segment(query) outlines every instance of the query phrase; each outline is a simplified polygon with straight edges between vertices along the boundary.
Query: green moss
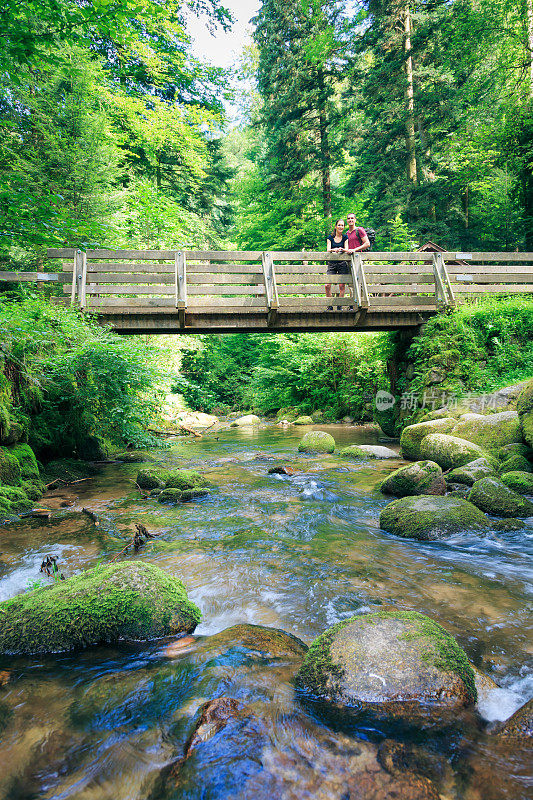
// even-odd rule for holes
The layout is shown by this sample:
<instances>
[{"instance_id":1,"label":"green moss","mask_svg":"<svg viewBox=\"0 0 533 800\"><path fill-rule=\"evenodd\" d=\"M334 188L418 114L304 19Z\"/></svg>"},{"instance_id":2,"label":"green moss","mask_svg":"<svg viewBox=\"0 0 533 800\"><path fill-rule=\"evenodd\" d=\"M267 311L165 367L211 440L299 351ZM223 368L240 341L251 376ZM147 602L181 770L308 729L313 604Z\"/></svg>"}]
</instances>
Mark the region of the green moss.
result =
<instances>
[{"instance_id":1,"label":"green moss","mask_svg":"<svg viewBox=\"0 0 533 800\"><path fill-rule=\"evenodd\" d=\"M442 470L434 461L418 461L413 464L397 469L385 478L378 487L381 492L399 497L422 495L442 495L445 491L445 485Z\"/></svg>"},{"instance_id":2,"label":"green moss","mask_svg":"<svg viewBox=\"0 0 533 800\"><path fill-rule=\"evenodd\" d=\"M459 483L466 484L471 486L477 480L492 475L496 474L496 462L485 458L481 458L473 461L462 467L457 468L449 472L447 476L447 481L454 483Z\"/></svg>"},{"instance_id":3,"label":"green moss","mask_svg":"<svg viewBox=\"0 0 533 800\"><path fill-rule=\"evenodd\" d=\"M182 491L176 488L168 488L162 490L157 497L158 502L166 504L175 504L180 502L182 495Z\"/></svg>"},{"instance_id":4,"label":"green moss","mask_svg":"<svg viewBox=\"0 0 533 800\"><path fill-rule=\"evenodd\" d=\"M209 486L209 481L197 471L184 469L180 469L169 472L165 480L165 488L167 489L171 488L183 490Z\"/></svg>"},{"instance_id":5,"label":"green moss","mask_svg":"<svg viewBox=\"0 0 533 800\"><path fill-rule=\"evenodd\" d=\"M56 480L61 480L66 482L70 482L94 476L98 473L98 469L91 464L74 459L63 458L51 461L46 464L43 469L43 477L46 483L50 483Z\"/></svg>"},{"instance_id":6,"label":"green moss","mask_svg":"<svg viewBox=\"0 0 533 800\"><path fill-rule=\"evenodd\" d=\"M21 468L18 460L8 448L4 447L0 447L0 480L3 484L12 485L14 486L19 484L21 479Z\"/></svg>"},{"instance_id":7,"label":"green moss","mask_svg":"<svg viewBox=\"0 0 533 800\"><path fill-rule=\"evenodd\" d=\"M507 487L520 494L533 495L533 475L529 473L520 471L512 471L502 475L501 480Z\"/></svg>"},{"instance_id":8,"label":"green moss","mask_svg":"<svg viewBox=\"0 0 533 800\"><path fill-rule=\"evenodd\" d=\"M533 455L533 451L527 445L520 443L512 443L514 444L509 444L502 447L497 451L497 458L502 461L514 455L520 455L526 458L531 458Z\"/></svg>"},{"instance_id":9,"label":"green moss","mask_svg":"<svg viewBox=\"0 0 533 800\"><path fill-rule=\"evenodd\" d=\"M8 508L9 512L15 514L31 506L31 502L24 490L20 487L8 486L4 485L0 487L0 495L4 500Z\"/></svg>"},{"instance_id":10,"label":"green moss","mask_svg":"<svg viewBox=\"0 0 533 800\"><path fill-rule=\"evenodd\" d=\"M313 423L313 419L309 416L300 416L294 420L294 425L300 426L312 425Z\"/></svg>"},{"instance_id":11,"label":"green moss","mask_svg":"<svg viewBox=\"0 0 533 800\"><path fill-rule=\"evenodd\" d=\"M181 495L180 502L186 502L204 497L210 494L210 490L207 488L195 488L191 489L182 490Z\"/></svg>"},{"instance_id":12,"label":"green moss","mask_svg":"<svg viewBox=\"0 0 533 800\"><path fill-rule=\"evenodd\" d=\"M39 500L44 492L45 488L44 484L38 483L34 483L28 480L29 481L22 481L21 487L24 491L30 500L35 501Z\"/></svg>"},{"instance_id":13,"label":"green moss","mask_svg":"<svg viewBox=\"0 0 533 800\"><path fill-rule=\"evenodd\" d=\"M523 456L518 454L514 454L505 459L501 464L499 468L500 475L513 471L518 471L531 473L533 470L528 460Z\"/></svg>"},{"instance_id":14,"label":"green moss","mask_svg":"<svg viewBox=\"0 0 533 800\"><path fill-rule=\"evenodd\" d=\"M424 615L411 611L391 610L362 615L356 615L331 627L311 643L301 668L296 677L296 685L300 688L304 688L319 696L331 693L332 681L340 682L345 674L345 670L334 663L331 656L331 645L338 632L354 622L365 624L375 624L378 620L393 619L414 623L416 630L404 633L402 638L409 639L422 638L427 641L428 647L422 658L428 663L445 672L450 672L459 676L465 685L469 698L473 704L477 700L474 673L466 655L451 635L440 625Z\"/></svg>"},{"instance_id":15,"label":"green moss","mask_svg":"<svg viewBox=\"0 0 533 800\"><path fill-rule=\"evenodd\" d=\"M506 486L500 479L488 477L475 482L468 496L469 501L485 512L496 516L525 518L533 515L533 504L516 492Z\"/></svg>"},{"instance_id":16,"label":"green moss","mask_svg":"<svg viewBox=\"0 0 533 800\"><path fill-rule=\"evenodd\" d=\"M30 448L28 444L17 444L11 448L11 452L18 461L20 465L22 478L26 480L39 480L40 476L37 461L32 449Z\"/></svg>"},{"instance_id":17,"label":"green moss","mask_svg":"<svg viewBox=\"0 0 533 800\"><path fill-rule=\"evenodd\" d=\"M133 561L93 568L66 580L18 596L0 603L0 653L22 653L62 652L122 639L144 639L194 630L201 617L199 609L188 600L184 585L180 580L145 562Z\"/></svg>"},{"instance_id":18,"label":"green moss","mask_svg":"<svg viewBox=\"0 0 533 800\"><path fill-rule=\"evenodd\" d=\"M140 488L148 490L153 489L162 489L165 485L165 480L168 473L167 471L158 470L151 468L139 470L136 478L136 482Z\"/></svg>"},{"instance_id":19,"label":"green moss","mask_svg":"<svg viewBox=\"0 0 533 800\"><path fill-rule=\"evenodd\" d=\"M422 441L420 447L420 454L421 458L434 461L438 464L445 470L452 469L463 466L468 463L479 458L490 458L485 450L477 445L467 440L457 437L440 433L436 433L426 436Z\"/></svg>"},{"instance_id":20,"label":"green moss","mask_svg":"<svg viewBox=\"0 0 533 800\"><path fill-rule=\"evenodd\" d=\"M382 510L380 517L380 527L387 532L407 538L413 538L425 541L435 540L462 532L476 530L487 530L491 527L489 521L485 514L470 502L456 497L418 496L416 497L405 497L392 502Z\"/></svg>"},{"instance_id":21,"label":"green moss","mask_svg":"<svg viewBox=\"0 0 533 800\"><path fill-rule=\"evenodd\" d=\"M304 435L298 447L298 452L317 453L333 453L335 449L335 440L330 434L320 431L310 431Z\"/></svg>"},{"instance_id":22,"label":"green moss","mask_svg":"<svg viewBox=\"0 0 533 800\"><path fill-rule=\"evenodd\" d=\"M447 433L453 428L456 423L455 419L451 417L446 417L419 423L405 427L401 433L400 444L404 458L412 460L419 460L421 456L420 446L424 438L428 435L434 433Z\"/></svg>"},{"instance_id":23,"label":"green moss","mask_svg":"<svg viewBox=\"0 0 533 800\"><path fill-rule=\"evenodd\" d=\"M507 411L499 413L486 415L478 415L470 414L465 418L459 420L451 432L453 436L468 440L489 450L494 450L509 444L521 442L521 438L519 418L515 411Z\"/></svg>"},{"instance_id":24,"label":"green moss","mask_svg":"<svg viewBox=\"0 0 533 800\"><path fill-rule=\"evenodd\" d=\"M533 380L531 380L518 397L517 404L517 410L520 420L520 426L523 439L533 449Z\"/></svg>"}]
</instances>

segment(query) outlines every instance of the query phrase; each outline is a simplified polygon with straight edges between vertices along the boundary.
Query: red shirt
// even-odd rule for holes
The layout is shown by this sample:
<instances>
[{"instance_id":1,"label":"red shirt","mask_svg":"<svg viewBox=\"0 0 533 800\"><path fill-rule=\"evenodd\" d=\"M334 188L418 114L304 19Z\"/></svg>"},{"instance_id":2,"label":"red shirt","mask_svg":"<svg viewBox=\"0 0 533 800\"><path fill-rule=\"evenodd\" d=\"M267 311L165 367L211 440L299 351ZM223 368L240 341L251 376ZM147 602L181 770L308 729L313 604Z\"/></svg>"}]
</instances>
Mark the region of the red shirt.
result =
<instances>
[{"instance_id":1,"label":"red shirt","mask_svg":"<svg viewBox=\"0 0 533 800\"><path fill-rule=\"evenodd\" d=\"M349 249L354 249L360 247L363 243L363 237L366 236L366 232L364 228L360 227L355 227L353 231L347 231L348 243Z\"/></svg>"}]
</instances>

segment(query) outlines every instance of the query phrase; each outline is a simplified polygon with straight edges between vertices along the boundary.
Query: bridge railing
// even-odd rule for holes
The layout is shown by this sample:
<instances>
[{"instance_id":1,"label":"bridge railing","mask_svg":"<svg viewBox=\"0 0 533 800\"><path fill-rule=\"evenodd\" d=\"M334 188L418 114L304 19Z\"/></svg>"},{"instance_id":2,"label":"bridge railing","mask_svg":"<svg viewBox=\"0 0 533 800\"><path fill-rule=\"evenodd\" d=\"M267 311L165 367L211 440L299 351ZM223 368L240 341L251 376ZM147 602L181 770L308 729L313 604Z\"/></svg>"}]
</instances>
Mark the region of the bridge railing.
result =
<instances>
[{"instance_id":1,"label":"bridge railing","mask_svg":"<svg viewBox=\"0 0 533 800\"><path fill-rule=\"evenodd\" d=\"M62 283L66 301L99 315L150 314L176 313L184 326L186 315L211 314L267 314L269 324L274 324L278 315L329 314L332 308L340 315L380 312L433 312L444 307L452 307L463 299L491 294L533 294L533 253L390 252L386 251L363 252L350 255L310 251L263 252L259 251L163 251L50 249L47 257L61 261L61 272L0 272L0 280L49 281ZM325 286L329 284L334 297L325 297ZM336 266L335 274L328 273L328 265Z\"/></svg>"}]
</instances>

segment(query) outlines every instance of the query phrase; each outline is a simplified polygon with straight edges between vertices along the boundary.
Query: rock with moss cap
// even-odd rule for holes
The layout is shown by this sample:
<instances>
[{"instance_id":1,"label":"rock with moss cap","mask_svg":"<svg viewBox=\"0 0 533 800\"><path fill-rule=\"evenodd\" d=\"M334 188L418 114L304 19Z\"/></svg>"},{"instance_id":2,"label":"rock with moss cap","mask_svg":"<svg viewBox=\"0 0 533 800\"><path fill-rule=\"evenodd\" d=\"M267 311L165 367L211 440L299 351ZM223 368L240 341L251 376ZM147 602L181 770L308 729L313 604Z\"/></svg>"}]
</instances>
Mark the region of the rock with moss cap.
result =
<instances>
[{"instance_id":1,"label":"rock with moss cap","mask_svg":"<svg viewBox=\"0 0 533 800\"><path fill-rule=\"evenodd\" d=\"M468 414L463 416L452 430L451 435L473 442L489 450L495 450L505 445L522 442L518 415L514 409L498 413L485 415L475 414Z\"/></svg>"},{"instance_id":2,"label":"rock with moss cap","mask_svg":"<svg viewBox=\"0 0 533 800\"><path fill-rule=\"evenodd\" d=\"M328 629L312 643L296 679L297 687L316 699L330 703L344 710L367 710L381 717L403 718L409 721L432 719L436 721L447 712L454 712L476 702L474 674L465 654L448 632L430 618L418 613L393 610L380 612L355 616Z\"/></svg>"},{"instance_id":3,"label":"rock with moss cap","mask_svg":"<svg viewBox=\"0 0 533 800\"><path fill-rule=\"evenodd\" d=\"M501 480L507 487L522 495L533 495L533 475L527 472L517 471L512 471L502 475Z\"/></svg>"},{"instance_id":4,"label":"rock with moss cap","mask_svg":"<svg viewBox=\"0 0 533 800\"><path fill-rule=\"evenodd\" d=\"M400 458L398 454L393 450L384 446L374 445L366 445L351 445L341 449L340 456L357 460Z\"/></svg>"},{"instance_id":5,"label":"rock with moss cap","mask_svg":"<svg viewBox=\"0 0 533 800\"><path fill-rule=\"evenodd\" d=\"M303 659L308 650L307 645L297 637L280 629L265 626L248 624L237 624L208 637L202 641L199 647L202 654L206 653L212 656L216 654L226 654L232 649L241 649L250 653L255 652L263 658L274 659Z\"/></svg>"},{"instance_id":6,"label":"rock with moss cap","mask_svg":"<svg viewBox=\"0 0 533 800\"><path fill-rule=\"evenodd\" d=\"M22 487L18 486L0 485L0 497L7 512L11 514L16 514L30 507L33 504L27 494Z\"/></svg>"},{"instance_id":7,"label":"rock with moss cap","mask_svg":"<svg viewBox=\"0 0 533 800\"><path fill-rule=\"evenodd\" d=\"M335 449L335 439L329 434L322 431L310 431L304 435L298 447L298 452L311 453L333 453Z\"/></svg>"},{"instance_id":8,"label":"rock with moss cap","mask_svg":"<svg viewBox=\"0 0 533 800\"><path fill-rule=\"evenodd\" d=\"M139 471L136 478L136 482L140 488L146 490L157 489L161 489L165 487L166 473L156 469L150 468L146 469L143 469Z\"/></svg>"},{"instance_id":9,"label":"rock with moss cap","mask_svg":"<svg viewBox=\"0 0 533 800\"><path fill-rule=\"evenodd\" d=\"M497 531L506 532L514 531L523 529L525 524L523 520L512 518L505 518L503 519L494 520L492 524L493 529Z\"/></svg>"},{"instance_id":10,"label":"rock with moss cap","mask_svg":"<svg viewBox=\"0 0 533 800\"><path fill-rule=\"evenodd\" d=\"M515 443L500 447L496 454L499 461L504 461L513 455L519 455L529 459L533 459L533 450L523 443Z\"/></svg>"},{"instance_id":11,"label":"rock with moss cap","mask_svg":"<svg viewBox=\"0 0 533 800\"><path fill-rule=\"evenodd\" d=\"M483 511L495 516L524 518L533 516L533 503L508 487L498 478L488 477L475 482L468 496L468 500Z\"/></svg>"},{"instance_id":12,"label":"rock with moss cap","mask_svg":"<svg viewBox=\"0 0 533 800\"><path fill-rule=\"evenodd\" d=\"M197 488L209 486L209 482L205 477L195 470L183 469L177 469L166 473L165 480L165 489L174 488L182 491Z\"/></svg>"},{"instance_id":13,"label":"rock with moss cap","mask_svg":"<svg viewBox=\"0 0 533 800\"><path fill-rule=\"evenodd\" d=\"M533 378L523 390L520 394L517 400L517 412L519 417L521 434L523 439L530 448L533 448Z\"/></svg>"},{"instance_id":14,"label":"rock with moss cap","mask_svg":"<svg viewBox=\"0 0 533 800\"><path fill-rule=\"evenodd\" d=\"M40 481L40 476L38 464L34 453L28 444L21 443L14 445L11 449L11 453L19 462L21 470L21 476L23 480Z\"/></svg>"},{"instance_id":15,"label":"rock with moss cap","mask_svg":"<svg viewBox=\"0 0 533 800\"><path fill-rule=\"evenodd\" d=\"M528 740L533 738L533 698L517 710L505 723L497 732L500 737L519 740Z\"/></svg>"},{"instance_id":16,"label":"rock with moss cap","mask_svg":"<svg viewBox=\"0 0 533 800\"><path fill-rule=\"evenodd\" d=\"M529 461L524 456L517 454L513 454L503 460L499 467L500 474L504 474L513 471L519 471L529 473L533 473L533 469Z\"/></svg>"},{"instance_id":17,"label":"rock with moss cap","mask_svg":"<svg viewBox=\"0 0 533 800\"><path fill-rule=\"evenodd\" d=\"M447 417L434 420L430 420L405 427L402 432L400 440L400 445L404 458L412 460L421 460L420 446L422 441L427 435L437 433L448 433L455 425L457 420L451 417Z\"/></svg>"},{"instance_id":18,"label":"rock with moss cap","mask_svg":"<svg viewBox=\"0 0 533 800\"><path fill-rule=\"evenodd\" d=\"M418 461L413 464L397 469L385 478L379 486L379 490L384 493L399 497L422 495L445 495L446 485L442 470L434 461Z\"/></svg>"},{"instance_id":19,"label":"rock with moss cap","mask_svg":"<svg viewBox=\"0 0 533 800\"><path fill-rule=\"evenodd\" d=\"M311 416L310 416L303 415L298 417L298 418L294 420L294 425L301 426L313 425L315 423L314 422Z\"/></svg>"},{"instance_id":20,"label":"rock with moss cap","mask_svg":"<svg viewBox=\"0 0 533 800\"><path fill-rule=\"evenodd\" d=\"M467 440L445 434L437 433L426 436L422 441L420 447L421 458L431 460L437 463L445 470L453 469L463 466L468 463L479 458L487 458L487 454L481 447Z\"/></svg>"},{"instance_id":21,"label":"rock with moss cap","mask_svg":"<svg viewBox=\"0 0 533 800\"><path fill-rule=\"evenodd\" d=\"M471 486L475 481L488 476L492 476L496 474L496 464L492 459L482 458L474 460L463 466L450 471L446 478L447 482L465 484Z\"/></svg>"},{"instance_id":22,"label":"rock with moss cap","mask_svg":"<svg viewBox=\"0 0 533 800\"><path fill-rule=\"evenodd\" d=\"M380 527L387 532L407 538L413 538L424 541L438 540L462 532L487 530L491 528L489 518L473 504L460 498L447 496L441 497L417 496L419 497L406 497L392 502L382 510L380 517Z\"/></svg>"},{"instance_id":23,"label":"rock with moss cap","mask_svg":"<svg viewBox=\"0 0 533 800\"><path fill-rule=\"evenodd\" d=\"M24 654L68 651L125 639L147 639L194 630L201 618L200 610L187 599L187 593L182 582L153 565L138 560L105 566L99 566L63 581L19 595L0 604L0 654Z\"/></svg>"}]
</instances>

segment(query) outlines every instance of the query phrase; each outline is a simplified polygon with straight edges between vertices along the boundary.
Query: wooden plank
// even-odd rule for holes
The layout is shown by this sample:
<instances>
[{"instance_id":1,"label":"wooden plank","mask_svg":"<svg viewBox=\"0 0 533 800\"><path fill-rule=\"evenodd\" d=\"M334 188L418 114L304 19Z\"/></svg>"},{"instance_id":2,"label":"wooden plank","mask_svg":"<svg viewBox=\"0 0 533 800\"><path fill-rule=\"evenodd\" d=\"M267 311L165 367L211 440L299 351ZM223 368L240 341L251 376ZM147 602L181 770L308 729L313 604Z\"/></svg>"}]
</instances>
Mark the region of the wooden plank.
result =
<instances>
[{"instance_id":1,"label":"wooden plank","mask_svg":"<svg viewBox=\"0 0 533 800\"><path fill-rule=\"evenodd\" d=\"M259 271L254 267L254 272L242 274L218 274L206 273L196 274L188 270L188 284L201 284L205 285L214 284L214 285L221 284L225 285L259 283L263 283L263 273Z\"/></svg>"},{"instance_id":2,"label":"wooden plank","mask_svg":"<svg viewBox=\"0 0 533 800\"><path fill-rule=\"evenodd\" d=\"M480 275L476 274L463 272L459 274L451 274L450 279L453 285L474 283L479 284L515 283L533 283L533 272L530 274L526 273L510 274L504 273L484 274ZM465 275L473 279L464 281Z\"/></svg>"},{"instance_id":3,"label":"wooden plank","mask_svg":"<svg viewBox=\"0 0 533 800\"><path fill-rule=\"evenodd\" d=\"M262 251L186 251L185 254L188 262L193 262L196 260L203 260L226 261L230 262L235 261L256 261L260 262L262 257Z\"/></svg>"},{"instance_id":4,"label":"wooden plank","mask_svg":"<svg viewBox=\"0 0 533 800\"><path fill-rule=\"evenodd\" d=\"M533 283L516 285L516 284L473 285L467 284L460 284L454 283L454 294L468 294L491 293L498 294L505 293L533 293Z\"/></svg>"},{"instance_id":5,"label":"wooden plank","mask_svg":"<svg viewBox=\"0 0 533 800\"><path fill-rule=\"evenodd\" d=\"M459 265L447 264L447 268L450 275L467 274L492 276L500 274L509 275L526 274L529 278L533 278L533 266L512 264L499 264L468 264L467 266Z\"/></svg>"},{"instance_id":6,"label":"wooden plank","mask_svg":"<svg viewBox=\"0 0 533 800\"><path fill-rule=\"evenodd\" d=\"M262 276L261 264L222 264L216 263L196 264L188 262L188 271L190 275L196 275L201 276L204 274L208 274L224 276L225 275L250 275L259 273Z\"/></svg>"},{"instance_id":7,"label":"wooden plank","mask_svg":"<svg viewBox=\"0 0 533 800\"><path fill-rule=\"evenodd\" d=\"M59 273L30 272L22 271L8 271L0 271L0 281L11 282L32 282L36 281L43 282L58 282L63 283L70 282L70 276ZM72 265L70 269L72 270Z\"/></svg>"},{"instance_id":8,"label":"wooden plank","mask_svg":"<svg viewBox=\"0 0 533 800\"><path fill-rule=\"evenodd\" d=\"M238 296L243 295L265 295L265 287L260 285L245 285L217 286L193 285L188 288L189 295L206 295L210 296L223 295L234 295Z\"/></svg>"},{"instance_id":9,"label":"wooden plank","mask_svg":"<svg viewBox=\"0 0 533 800\"><path fill-rule=\"evenodd\" d=\"M143 307L152 308L168 309L169 312L174 313L175 307L175 299L174 295L172 297L150 298L151 297L135 298L95 297L88 297L88 305L92 308L129 308L134 309Z\"/></svg>"},{"instance_id":10,"label":"wooden plank","mask_svg":"<svg viewBox=\"0 0 533 800\"><path fill-rule=\"evenodd\" d=\"M402 307L410 311L414 308L422 308L430 310L436 310L438 306L435 300L430 298L418 297L395 296L391 297L381 297L375 295L371 297L371 308L396 307Z\"/></svg>"},{"instance_id":11,"label":"wooden plank","mask_svg":"<svg viewBox=\"0 0 533 800\"><path fill-rule=\"evenodd\" d=\"M368 262L376 261L403 261L426 262L432 262L433 257L433 253L429 252L411 252L403 251L399 252L389 251L360 251L365 263L365 272Z\"/></svg>"},{"instance_id":12,"label":"wooden plank","mask_svg":"<svg viewBox=\"0 0 533 800\"><path fill-rule=\"evenodd\" d=\"M380 284L368 283L368 292L394 293L413 294L434 294L435 287L434 284ZM373 281L373 276L370 277Z\"/></svg>"},{"instance_id":13,"label":"wooden plank","mask_svg":"<svg viewBox=\"0 0 533 800\"><path fill-rule=\"evenodd\" d=\"M87 259L127 260L148 260L167 261L174 262L175 252L167 250L163 251L151 250L111 250L104 249L100 250L86 250Z\"/></svg>"},{"instance_id":14,"label":"wooden plank","mask_svg":"<svg viewBox=\"0 0 533 800\"><path fill-rule=\"evenodd\" d=\"M527 252L473 252L468 254L472 257L466 263L480 261L493 261L500 262L504 261L515 262L533 262L533 253ZM444 252L442 255L446 261L461 260L461 254L457 251L452 252Z\"/></svg>"},{"instance_id":15,"label":"wooden plank","mask_svg":"<svg viewBox=\"0 0 533 800\"><path fill-rule=\"evenodd\" d=\"M97 274L104 273L128 273L144 275L148 276L153 275L169 275L174 276L174 263L170 264L150 263L123 263L97 262L93 260L88 260L88 272Z\"/></svg>"},{"instance_id":16,"label":"wooden plank","mask_svg":"<svg viewBox=\"0 0 533 800\"><path fill-rule=\"evenodd\" d=\"M47 258L71 258L73 259L76 252L75 248L57 249L53 248L49 248L47 251Z\"/></svg>"},{"instance_id":17,"label":"wooden plank","mask_svg":"<svg viewBox=\"0 0 533 800\"><path fill-rule=\"evenodd\" d=\"M354 306L354 300L351 296L339 297L335 296L329 298L325 296L321 298L308 297L302 298L288 298L284 297L280 298L280 309L297 306L307 309L312 309L325 308L331 305L335 306L339 305L344 306Z\"/></svg>"},{"instance_id":18,"label":"wooden plank","mask_svg":"<svg viewBox=\"0 0 533 800\"><path fill-rule=\"evenodd\" d=\"M95 283L87 284L87 293L96 294L107 294L111 295L115 294L122 295L175 295L175 286L158 286L116 285Z\"/></svg>"},{"instance_id":19,"label":"wooden plank","mask_svg":"<svg viewBox=\"0 0 533 800\"><path fill-rule=\"evenodd\" d=\"M236 299L230 298L207 297L200 299L196 298L190 300L188 308L219 307L241 308L248 307L262 308L266 310L266 300L253 298L244 297Z\"/></svg>"}]
</instances>

